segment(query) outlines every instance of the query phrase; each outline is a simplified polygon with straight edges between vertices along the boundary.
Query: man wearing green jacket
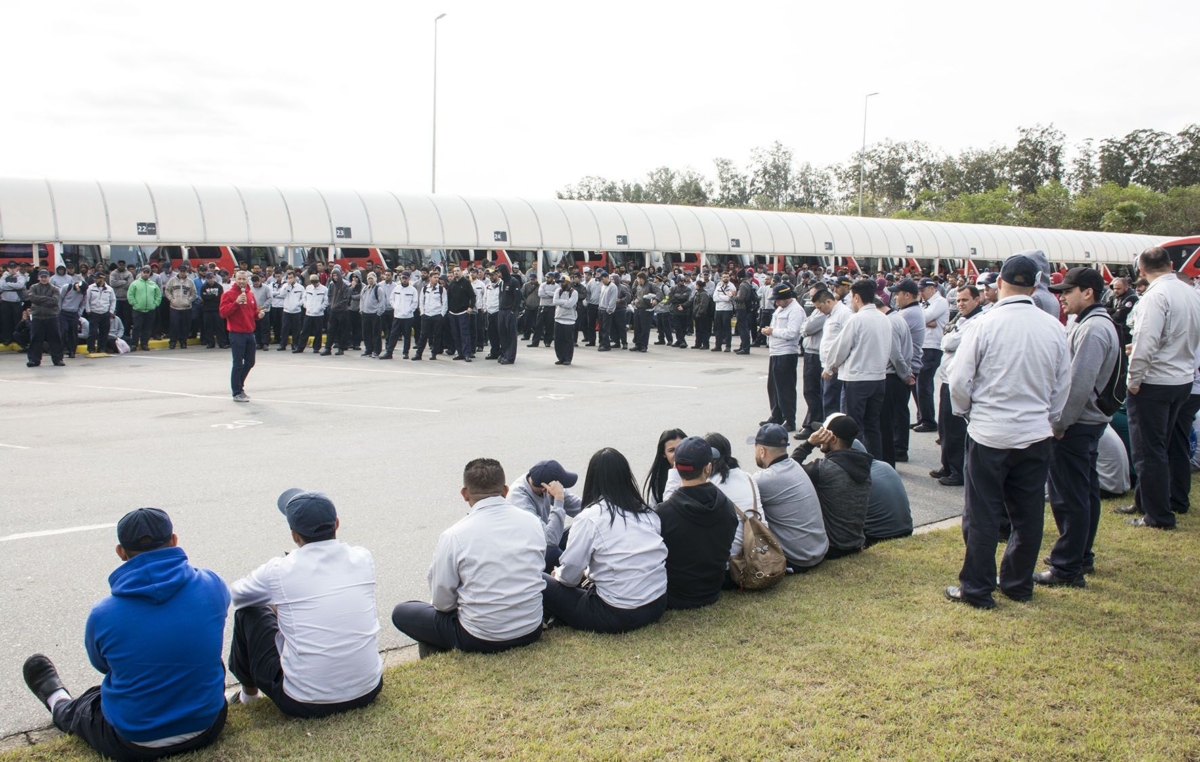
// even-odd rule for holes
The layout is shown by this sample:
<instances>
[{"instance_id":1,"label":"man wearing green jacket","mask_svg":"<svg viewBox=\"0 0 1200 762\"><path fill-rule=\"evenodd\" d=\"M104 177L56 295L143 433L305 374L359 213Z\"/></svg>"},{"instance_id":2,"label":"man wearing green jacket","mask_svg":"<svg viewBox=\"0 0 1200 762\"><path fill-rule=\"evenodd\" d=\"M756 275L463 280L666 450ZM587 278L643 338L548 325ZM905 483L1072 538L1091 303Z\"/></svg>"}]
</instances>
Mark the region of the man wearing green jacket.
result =
<instances>
[{"instance_id":1,"label":"man wearing green jacket","mask_svg":"<svg viewBox=\"0 0 1200 762\"><path fill-rule=\"evenodd\" d=\"M127 298L133 313L133 321L131 351L149 350L148 342L154 331L154 326L157 310L162 300L162 290L151 278L151 268L143 267L138 277L128 287Z\"/></svg>"}]
</instances>

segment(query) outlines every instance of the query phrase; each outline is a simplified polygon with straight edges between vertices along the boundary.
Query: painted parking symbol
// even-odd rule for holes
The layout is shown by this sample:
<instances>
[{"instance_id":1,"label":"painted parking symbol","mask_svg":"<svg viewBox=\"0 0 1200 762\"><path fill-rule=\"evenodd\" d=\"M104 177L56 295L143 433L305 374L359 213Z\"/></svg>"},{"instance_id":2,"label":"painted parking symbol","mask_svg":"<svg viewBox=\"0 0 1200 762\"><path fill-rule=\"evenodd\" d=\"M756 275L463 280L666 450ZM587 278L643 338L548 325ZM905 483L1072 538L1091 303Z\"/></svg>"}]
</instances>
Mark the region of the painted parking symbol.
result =
<instances>
[{"instance_id":1,"label":"painted parking symbol","mask_svg":"<svg viewBox=\"0 0 1200 762\"><path fill-rule=\"evenodd\" d=\"M214 428L221 428L229 430L238 429L261 425L262 421L244 420L241 420L230 423L220 423L210 425Z\"/></svg>"},{"instance_id":2,"label":"painted parking symbol","mask_svg":"<svg viewBox=\"0 0 1200 762\"><path fill-rule=\"evenodd\" d=\"M572 394L554 393L550 393L545 395L540 395L537 399L542 399L558 401L566 400L573 396Z\"/></svg>"}]
</instances>

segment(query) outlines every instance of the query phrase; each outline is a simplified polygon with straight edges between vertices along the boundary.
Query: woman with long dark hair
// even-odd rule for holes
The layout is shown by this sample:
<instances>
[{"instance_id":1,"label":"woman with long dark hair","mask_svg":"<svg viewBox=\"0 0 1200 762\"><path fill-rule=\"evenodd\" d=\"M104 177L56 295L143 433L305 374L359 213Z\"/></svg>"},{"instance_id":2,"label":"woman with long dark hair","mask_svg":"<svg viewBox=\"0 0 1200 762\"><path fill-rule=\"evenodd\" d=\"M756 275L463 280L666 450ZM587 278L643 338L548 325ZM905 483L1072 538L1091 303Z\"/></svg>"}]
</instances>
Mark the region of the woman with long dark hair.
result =
<instances>
[{"instance_id":1,"label":"woman with long dark hair","mask_svg":"<svg viewBox=\"0 0 1200 762\"><path fill-rule=\"evenodd\" d=\"M749 474L742 470L738 461L731 453L731 445L726 437L718 433L709 433L704 438L712 448L718 452L719 456L713 463L710 481L744 513L756 510L760 519L766 524L766 517L758 500ZM731 557L741 554L743 538L743 522L739 519L730 553Z\"/></svg>"},{"instance_id":2,"label":"woman with long dark hair","mask_svg":"<svg viewBox=\"0 0 1200 762\"><path fill-rule=\"evenodd\" d=\"M587 469L583 492L584 509L575 518L555 576L545 575L544 606L548 614L576 629L606 633L627 632L658 621L667 606L666 547L662 539L660 519L642 499L627 459L614 448L605 448L593 454ZM586 589L579 588L586 568L594 586Z\"/></svg>"},{"instance_id":3,"label":"woman with long dark hair","mask_svg":"<svg viewBox=\"0 0 1200 762\"><path fill-rule=\"evenodd\" d=\"M674 467L674 450L677 444L688 436L680 429L674 428L663 431L659 436L655 457L643 487L643 492L646 502L653 508L668 498L680 485L680 478Z\"/></svg>"}]
</instances>

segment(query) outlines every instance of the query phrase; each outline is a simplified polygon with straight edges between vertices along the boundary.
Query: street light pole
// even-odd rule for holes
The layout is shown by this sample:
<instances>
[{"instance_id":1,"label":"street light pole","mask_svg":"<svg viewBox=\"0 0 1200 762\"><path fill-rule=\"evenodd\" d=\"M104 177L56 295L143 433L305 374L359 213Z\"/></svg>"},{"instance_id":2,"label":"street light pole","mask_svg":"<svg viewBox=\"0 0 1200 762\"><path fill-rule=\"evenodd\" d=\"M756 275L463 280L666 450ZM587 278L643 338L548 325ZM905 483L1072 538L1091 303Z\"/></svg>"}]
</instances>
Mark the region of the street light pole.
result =
<instances>
[{"instance_id":1,"label":"street light pole","mask_svg":"<svg viewBox=\"0 0 1200 762\"><path fill-rule=\"evenodd\" d=\"M442 13L434 18L433 72L433 97L432 120L432 162L431 185L431 193L436 193L437 136L437 42L438 22L448 14Z\"/></svg>"},{"instance_id":2,"label":"street light pole","mask_svg":"<svg viewBox=\"0 0 1200 762\"><path fill-rule=\"evenodd\" d=\"M863 187L865 167L865 152L867 121L867 110L870 97L880 94L877 91L864 96L864 113L863 128L862 147L860 151L860 177L858 199L858 216L862 217L863 205Z\"/></svg>"}]
</instances>

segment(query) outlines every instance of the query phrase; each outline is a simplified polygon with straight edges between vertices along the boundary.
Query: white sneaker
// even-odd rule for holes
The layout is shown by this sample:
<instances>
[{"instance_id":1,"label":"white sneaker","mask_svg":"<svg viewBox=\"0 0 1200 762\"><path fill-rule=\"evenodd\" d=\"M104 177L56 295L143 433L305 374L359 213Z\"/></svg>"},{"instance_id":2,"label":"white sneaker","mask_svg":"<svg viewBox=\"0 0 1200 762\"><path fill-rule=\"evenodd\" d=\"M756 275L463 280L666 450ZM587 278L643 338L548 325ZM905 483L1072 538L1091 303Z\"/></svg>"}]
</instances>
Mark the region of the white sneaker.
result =
<instances>
[{"instance_id":1,"label":"white sneaker","mask_svg":"<svg viewBox=\"0 0 1200 762\"><path fill-rule=\"evenodd\" d=\"M243 403L248 403L251 399L244 393L239 393L233 396L233 401Z\"/></svg>"}]
</instances>

